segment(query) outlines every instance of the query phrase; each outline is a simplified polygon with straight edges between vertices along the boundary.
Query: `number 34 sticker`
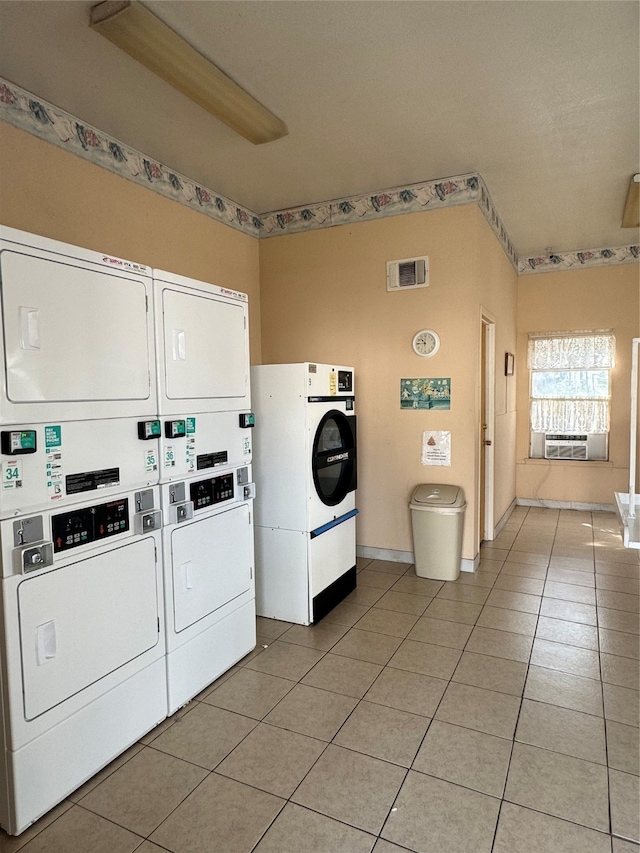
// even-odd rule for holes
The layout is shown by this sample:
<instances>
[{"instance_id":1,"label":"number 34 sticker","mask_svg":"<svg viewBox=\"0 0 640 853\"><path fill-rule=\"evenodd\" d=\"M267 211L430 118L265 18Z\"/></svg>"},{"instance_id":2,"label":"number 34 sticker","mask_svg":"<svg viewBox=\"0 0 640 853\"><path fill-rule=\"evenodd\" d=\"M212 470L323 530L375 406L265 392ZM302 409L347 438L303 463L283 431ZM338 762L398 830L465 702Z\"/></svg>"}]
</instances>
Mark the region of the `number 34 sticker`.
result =
<instances>
[{"instance_id":1,"label":"number 34 sticker","mask_svg":"<svg viewBox=\"0 0 640 853\"><path fill-rule=\"evenodd\" d=\"M22 465L20 460L16 459L12 459L5 461L2 465L2 486L3 490L9 489L22 488Z\"/></svg>"}]
</instances>

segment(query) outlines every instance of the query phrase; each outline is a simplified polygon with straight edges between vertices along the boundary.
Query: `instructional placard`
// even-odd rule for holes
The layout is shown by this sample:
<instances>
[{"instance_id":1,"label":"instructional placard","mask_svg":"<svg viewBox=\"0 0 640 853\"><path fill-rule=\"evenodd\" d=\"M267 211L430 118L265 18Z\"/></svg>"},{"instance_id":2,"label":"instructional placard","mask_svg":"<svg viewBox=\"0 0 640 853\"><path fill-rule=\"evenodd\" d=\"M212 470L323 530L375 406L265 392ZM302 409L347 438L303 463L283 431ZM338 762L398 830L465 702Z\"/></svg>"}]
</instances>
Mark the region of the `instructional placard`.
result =
<instances>
[{"instance_id":1,"label":"instructional placard","mask_svg":"<svg viewBox=\"0 0 640 853\"><path fill-rule=\"evenodd\" d=\"M424 431L422 434L422 448L421 461L423 465L451 467L451 432L447 430L438 430L436 431Z\"/></svg>"}]
</instances>

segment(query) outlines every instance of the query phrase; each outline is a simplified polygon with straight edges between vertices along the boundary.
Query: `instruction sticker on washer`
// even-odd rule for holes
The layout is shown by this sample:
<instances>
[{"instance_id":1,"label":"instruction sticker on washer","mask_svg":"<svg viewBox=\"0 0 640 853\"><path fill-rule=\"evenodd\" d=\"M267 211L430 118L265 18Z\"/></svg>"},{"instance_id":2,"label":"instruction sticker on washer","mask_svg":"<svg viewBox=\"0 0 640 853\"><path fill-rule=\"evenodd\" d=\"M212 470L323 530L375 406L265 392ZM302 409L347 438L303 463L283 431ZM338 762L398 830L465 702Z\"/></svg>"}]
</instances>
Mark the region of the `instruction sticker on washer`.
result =
<instances>
[{"instance_id":1,"label":"instruction sticker on washer","mask_svg":"<svg viewBox=\"0 0 640 853\"><path fill-rule=\"evenodd\" d=\"M47 492L50 500L60 500L63 496L63 473L62 440L61 425L49 425L44 427L45 439L45 454L46 474Z\"/></svg>"},{"instance_id":2,"label":"instruction sticker on washer","mask_svg":"<svg viewBox=\"0 0 640 853\"><path fill-rule=\"evenodd\" d=\"M330 395L337 395L337 375L335 372L331 372L329 376L329 386L330 390L329 391Z\"/></svg>"},{"instance_id":3,"label":"instruction sticker on washer","mask_svg":"<svg viewBox=\"0 0 640 853\"><path fill-rule=\"evenodd\" d=\"M424 431L422 434L422 446L421 463L424 465L441 466L451 466L451 431Z\"/></svg>"},{"instance_id":4,"label":"instruction sticker on washer","mask_svg":"<svg viewBox=\"0 0 640 853\"><path fill-rule=\"evenodd\" d=\"M20 459L8 459L2 463L2 490L22 488L22 464Z\"/></svg>"},{"instance_id":5,"label":"instruction sticker on washer","mask_svg":"<svg viewBox=\"0 0 640 853\"><path fill-rule=\"evenodd\" d=\"M186 417L186 462L187 472L192 474L196 469L196 449L195 445L196 419L195 417Z\"/></svg>"}]
</instances>

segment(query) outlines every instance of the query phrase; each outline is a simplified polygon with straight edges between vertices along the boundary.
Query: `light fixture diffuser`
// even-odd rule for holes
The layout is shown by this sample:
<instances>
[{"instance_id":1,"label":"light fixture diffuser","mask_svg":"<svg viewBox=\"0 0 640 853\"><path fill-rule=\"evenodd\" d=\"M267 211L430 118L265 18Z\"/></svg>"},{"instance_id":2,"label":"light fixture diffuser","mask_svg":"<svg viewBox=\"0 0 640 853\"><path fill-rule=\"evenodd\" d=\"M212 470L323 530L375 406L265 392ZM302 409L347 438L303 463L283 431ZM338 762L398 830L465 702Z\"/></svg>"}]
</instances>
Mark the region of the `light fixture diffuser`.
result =
<instances>
[{"instance_id":1,"label":"light fixture diffuser","mask_svg":"<svg viewBox=\"0 0 640 853\"><path fill-rule=\"evenodd\" d=\"M90 26L136 60L254 144L261 144L278 139L288 134L287 126L221 70L207 59L137 0L105 0L91 8Z\"/></svg>"},{"instance_id":2,"label":"light fixture diffuser","mask_svg":"<svg viewBox=\"0 0 640 853\"><path fill-rule=\"evenodd\" d=\"M635 174L631 179L622 220L622 228L635 228L640 227L640 174Z\"/></svg>"}]
</instances>

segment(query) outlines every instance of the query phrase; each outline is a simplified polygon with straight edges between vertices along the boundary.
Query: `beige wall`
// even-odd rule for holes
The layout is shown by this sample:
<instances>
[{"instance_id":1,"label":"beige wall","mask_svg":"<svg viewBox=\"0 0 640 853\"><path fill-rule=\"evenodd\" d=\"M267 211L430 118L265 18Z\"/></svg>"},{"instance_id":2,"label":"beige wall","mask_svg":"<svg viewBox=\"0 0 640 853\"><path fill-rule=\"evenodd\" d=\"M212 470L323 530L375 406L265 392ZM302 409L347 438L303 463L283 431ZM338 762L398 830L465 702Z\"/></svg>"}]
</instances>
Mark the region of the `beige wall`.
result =
<instances>
[{"instance_id":1,"label":"beige wall","mask_svg":"<svg viewBox=\"0 0 640 853\"><path fill-rule=\"evenodd\" d=\"M0 123L0 148L3 152L0 173L0 220L5 225L148 265L247 293L249 297L251 356L253 362L260 363L259 241L122 178L4 123Z\"/></svg>"},{"instance_id":2,"label":"beige wall","mask_svg":"<svg viewBox=\"0 0 640 853\"><path fill-rule=\"evenodd\" d=\"M520 498L577 502L613 504L613 491L628 491L630 392L631 338L638 335L638 265L629 265L521 276L519 282L518 309L518 348L516 361L518 377L517 470L517 493ZM612 373L611 427L609 453L609 462L562 463L528 459L529 447L528 395L529 387L529 372L526 366L527 337L530 332L578 330L583 329L613 329L616 339L616 365Z\"/></svg>"},{"instance_id":3,"label":"beige wall","mask_svg":"<svg viewBox=\"0 0 640 853\"><path fill-rule=\"evenodd\" d=\"M412 551L408 503L413 487L420 482L454 483L464 487L468 503L462 557L474 558L478 547L477 507L481 298L498 319L500 345L515 338L515 276L476 205L463 206L269 239L261 242L260 263L263 356L265 363L312 361L347 364L355 366L359 448L358 545L404 551ZM400 379L404 377L451 377L452 397L451 411L401 411L399 405ZM386 260L429 254L431 287L407 292L386 292ZM424 467L420 460L422 430L443 428L452 432L452 467ZM412 335L423 327L436 329L442 345L435 357L425 360L412 353ZM513 457L508 449L501 464L507 486L499 504L506 507L513 498ZM477 275L478 260L488 263L484 276Z\"/></svg>"}]
</instances>

